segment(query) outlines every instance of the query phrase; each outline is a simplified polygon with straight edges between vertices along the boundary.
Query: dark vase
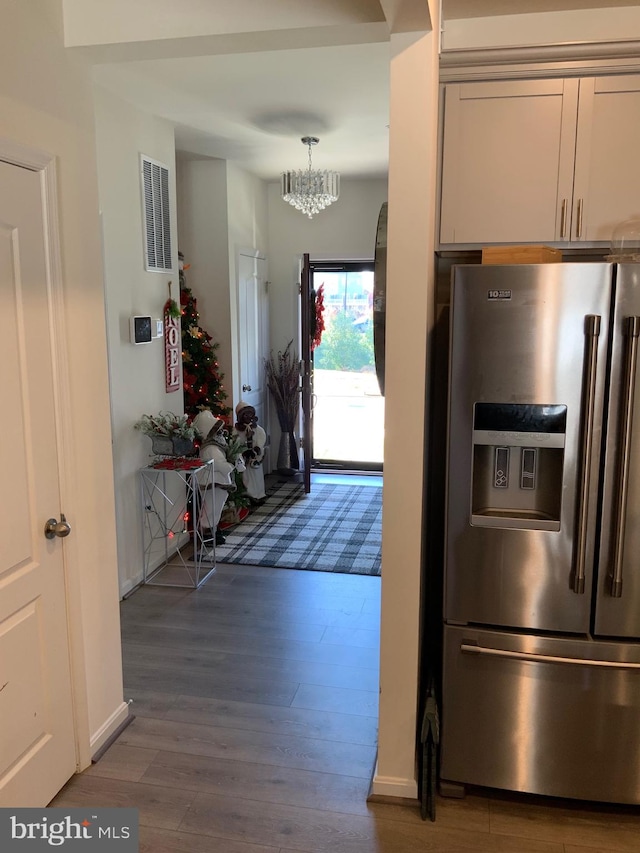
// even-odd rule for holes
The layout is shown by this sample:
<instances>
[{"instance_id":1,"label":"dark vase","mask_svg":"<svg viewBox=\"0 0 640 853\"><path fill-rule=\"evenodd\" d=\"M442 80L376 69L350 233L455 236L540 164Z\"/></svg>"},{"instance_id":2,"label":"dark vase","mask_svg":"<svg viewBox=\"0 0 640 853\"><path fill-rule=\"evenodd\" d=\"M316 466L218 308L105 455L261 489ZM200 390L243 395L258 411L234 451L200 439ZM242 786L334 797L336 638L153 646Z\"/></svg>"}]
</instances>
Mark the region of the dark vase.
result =
<instances>
[{"instance_id":1,"label":"dark vase","mask_svg":"<svg viewBox=\"0 0 640 853\"><path fill-rule=\"evenodd\" d=\"M299 470L299 460L297 443L293 431L281 432L277 462L277 469L280 474L292 476Z\"/></svg>"},{"instance_id":2,"label":"dark vase","mask_svg":"<svg viewBox=\"0 0 640 853\"><path fill-rule=\"evenodd\" d=\"M179 437L152 435L152 452L159 455L178 456L184 456L192 454L194 450L194 444L192 440Z\"/></svg>"}]
</instances>

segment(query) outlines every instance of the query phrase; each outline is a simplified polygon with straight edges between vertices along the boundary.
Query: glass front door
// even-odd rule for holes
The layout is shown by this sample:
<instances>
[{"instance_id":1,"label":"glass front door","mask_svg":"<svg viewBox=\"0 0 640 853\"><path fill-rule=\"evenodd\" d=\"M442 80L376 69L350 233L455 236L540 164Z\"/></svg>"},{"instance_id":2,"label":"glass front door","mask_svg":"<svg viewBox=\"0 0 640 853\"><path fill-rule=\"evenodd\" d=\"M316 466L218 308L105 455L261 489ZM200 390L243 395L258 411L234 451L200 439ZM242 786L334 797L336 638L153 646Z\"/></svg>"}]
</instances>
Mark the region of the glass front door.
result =
<instances>
[{"instance_id":1,"label":"glass front door","mask_svg":"<svg viewBox=\"0 0 640 853\"><path fill-rule=\"evenodd\" d=\"M373 305L374 275L372 263L338 264L311 264L313 290L316 302L322 304L321 319L324 326L320 342L313 350L313 459L315 467L332 467L357 470L381 470L383 461L384 423L384 399L381 395L375 371L373 339Z\"/></svg>"}]
</instances>

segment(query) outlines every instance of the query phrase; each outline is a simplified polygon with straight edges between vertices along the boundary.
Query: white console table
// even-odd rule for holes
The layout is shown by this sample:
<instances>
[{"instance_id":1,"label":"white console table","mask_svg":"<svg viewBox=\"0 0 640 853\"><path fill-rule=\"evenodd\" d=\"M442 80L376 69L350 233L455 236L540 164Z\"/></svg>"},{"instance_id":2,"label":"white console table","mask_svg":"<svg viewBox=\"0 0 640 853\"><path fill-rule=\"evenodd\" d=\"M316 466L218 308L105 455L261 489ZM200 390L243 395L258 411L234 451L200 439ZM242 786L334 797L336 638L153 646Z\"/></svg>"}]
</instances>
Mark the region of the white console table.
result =
<instances>
[{"instance_id":1,"label":"white console table","mask_svg":"<svg viewBox=\"0 0 640 853\"><path fill-rule=\"evenodd\" d=\"M161 461L143 468L139 472L141 495L144 584L164 586L199 588L215 571L215 530L210 539L205 539L199 523L205 489L213 487L213 462L205 462L178 459Z\"/></svg>"}]
</instances>

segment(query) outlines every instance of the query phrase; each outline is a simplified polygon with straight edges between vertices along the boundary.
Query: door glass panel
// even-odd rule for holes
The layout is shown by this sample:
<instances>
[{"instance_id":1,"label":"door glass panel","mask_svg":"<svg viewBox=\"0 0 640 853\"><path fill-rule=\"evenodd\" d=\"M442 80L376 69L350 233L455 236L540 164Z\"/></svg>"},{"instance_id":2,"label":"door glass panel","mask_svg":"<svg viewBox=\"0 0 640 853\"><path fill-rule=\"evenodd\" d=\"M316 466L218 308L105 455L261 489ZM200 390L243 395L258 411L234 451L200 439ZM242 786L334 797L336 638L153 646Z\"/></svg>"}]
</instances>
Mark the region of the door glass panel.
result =
<instances>
[{"instance_id":1,"label":"door glass panel","mask_svg":"<svg viewBox=\"0 0 640 853\"><path fill-rule=\"evenodd\" d=\"M373 339L373 298L374 278L373 269L329 271L316 268L313 272L313 287L316 292L322 287L324 306L323 318L325 327L320 344L313 351L313 388L314 396L313 441L314 460L318 463L337 462L347 467L381 467L383 459L384 421L384 399L380 393L375 371Z\"/></svg>"}]
</instances>

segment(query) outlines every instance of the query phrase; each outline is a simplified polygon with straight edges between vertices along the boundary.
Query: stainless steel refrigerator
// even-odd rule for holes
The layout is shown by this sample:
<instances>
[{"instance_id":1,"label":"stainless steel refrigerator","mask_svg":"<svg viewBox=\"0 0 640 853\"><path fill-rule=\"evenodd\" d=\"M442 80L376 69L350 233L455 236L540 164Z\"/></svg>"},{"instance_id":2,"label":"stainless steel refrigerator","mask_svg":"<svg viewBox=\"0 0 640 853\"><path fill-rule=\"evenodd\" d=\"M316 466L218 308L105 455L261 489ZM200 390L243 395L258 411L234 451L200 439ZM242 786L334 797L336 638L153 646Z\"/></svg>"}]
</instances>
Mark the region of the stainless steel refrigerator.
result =
<instances>
[{"instance_id":1,"label":"stainless steel refrigerator","mask_svg":"<svg viewBox=\"0 0 640 853\"><path fill-rule=\"evenodd\" d=\"M455 266L451 298L441 754L441 781L600 801L640 803L640 391L636 393L640 311L640 264L571 263L531 265Z\"/></svg>"}]
</instances>

